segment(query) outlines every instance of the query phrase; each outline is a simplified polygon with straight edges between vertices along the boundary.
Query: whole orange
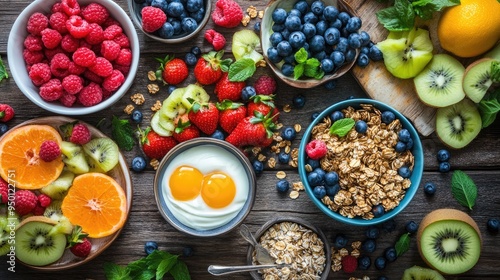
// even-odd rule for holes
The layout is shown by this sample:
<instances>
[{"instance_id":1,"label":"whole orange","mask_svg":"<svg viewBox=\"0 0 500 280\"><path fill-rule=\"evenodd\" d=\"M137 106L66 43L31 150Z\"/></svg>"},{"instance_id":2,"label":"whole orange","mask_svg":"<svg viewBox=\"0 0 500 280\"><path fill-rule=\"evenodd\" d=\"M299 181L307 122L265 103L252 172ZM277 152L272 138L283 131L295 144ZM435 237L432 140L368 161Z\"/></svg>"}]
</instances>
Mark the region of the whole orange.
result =
<instances>
[{"instance_id":1,"label":"whole orange","mask_svg":"<svg viewBox=\"0 0 500 280\"><path fill-rule=\"evenodd\" d=\"M445 9L439 21L437 31L439 40L442 48L460 57L473 57L481 54L493 47L500 38L500 3L496 0L461 0L461 4Z\"/></svg>"}]
</instances>

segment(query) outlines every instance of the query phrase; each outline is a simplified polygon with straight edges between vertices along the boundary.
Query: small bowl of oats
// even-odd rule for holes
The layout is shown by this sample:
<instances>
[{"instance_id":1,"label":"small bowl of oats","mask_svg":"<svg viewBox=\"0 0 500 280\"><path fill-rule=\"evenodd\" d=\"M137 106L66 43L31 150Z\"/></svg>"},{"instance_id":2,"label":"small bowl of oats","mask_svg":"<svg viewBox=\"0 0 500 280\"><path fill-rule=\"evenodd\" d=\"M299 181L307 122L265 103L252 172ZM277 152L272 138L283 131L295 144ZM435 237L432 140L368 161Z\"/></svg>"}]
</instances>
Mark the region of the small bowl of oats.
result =
<instances>
[{"instance_id":1,"label":"small bowl of oats","mask_svg":"<svg viewBox=\"0 0 500 280\"><path fill-rule=\"evenodd\" d=\"M320 210L333 219L352 225L366 226L381 223L394 217L404 209L411 201L418 189L423 171L423 151L419 136L412 124L400 112L381 102L370 99L351 99L334 104L326 109L309 125L300 144L298 155L298 166L300 178L309 197Z\"/></svg>"},{"instance_id":2,"label":"small bowl of oats","mask_svg":"<svg viewBox=\"0 0 500 280\"><path fill-rule=\"evenodd\" d=\"M326 280L331 268L331 247L324 233L317 227L308 221L297 217L274 217L263 225L254 235L256 239L269 253L276 263L280 265L279 268L272 268L249 272L254 280L266 279L317 279ZM256 259L254 247L249 246L247 253L247 264L252 265L259 264Z\"/></svg>"}]
</instances>

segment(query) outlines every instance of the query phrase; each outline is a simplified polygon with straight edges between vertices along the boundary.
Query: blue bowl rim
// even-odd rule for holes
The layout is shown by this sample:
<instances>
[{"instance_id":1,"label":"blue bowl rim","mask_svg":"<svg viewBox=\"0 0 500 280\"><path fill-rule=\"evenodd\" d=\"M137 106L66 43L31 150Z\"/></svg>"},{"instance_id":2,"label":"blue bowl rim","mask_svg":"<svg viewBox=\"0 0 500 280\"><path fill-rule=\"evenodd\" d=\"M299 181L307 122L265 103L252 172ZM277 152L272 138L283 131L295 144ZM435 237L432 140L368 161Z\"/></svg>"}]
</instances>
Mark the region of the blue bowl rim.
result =
<instances>
[{"instance_id":1,"label":"blue bowl rim","mask_svg":"<svg viewBox=\"0 0 500 280\"><path fill-rule=\"evenodd\" d=\"M328 216L336 220L347 224L359 226L368 226L378 224L386 221L394 217L402 211L411 201L419 187L423 171L424 159L422 145L418 133L412 124L405 116L395 109L385 103L371 99L357 98L359 99L351 99L339 102L334 104L322 111L318 117L312 121L306 130L299 146L298 169L301 180L304 185L306 193L316 206L324 213ZM368 220L363 219L359 217L354 218L350 218L343 216L336 212L330 209L318 199L314 195L311 188L307 182L307 174L305 168L305 147L310 138L313 127L334 111L343 109L351 106L355 108L359 108L361 104L369 104L382 111L391 110L400 121L404 128L408 129L414 142L412 153L416 159L410 180L411 184L404 197L398 206L379 217Z\"/></svg>"},{"instance_id":2,"label":"blue bowl rim","mask_svg":"<svg viewBox=\"0 0 500 280\"><path fill-rule=\"evenodd\" d=\"M179 231L195 236L202 237L209 237L221 235L230 231L242 223L253 207L255 201L256 191L256 176L248 159L243 153L234 146L224 141L218 139L206 137L199 137L181 143L177 145L164 156L157 169L154 180L154 193L157 206L160 213L167 222ZM195 147L201 145L212 145L217 146L226 150L235 156L244 166L247 173L249 184L248 198L242 208L234 218L226 224L210 230L196 230L181 223L172 213L169 209L163 198L163 194L160 190L160 183L163 179L164 171L170 162L180 153L188 149Z\"/></svg>"}]
</instances>

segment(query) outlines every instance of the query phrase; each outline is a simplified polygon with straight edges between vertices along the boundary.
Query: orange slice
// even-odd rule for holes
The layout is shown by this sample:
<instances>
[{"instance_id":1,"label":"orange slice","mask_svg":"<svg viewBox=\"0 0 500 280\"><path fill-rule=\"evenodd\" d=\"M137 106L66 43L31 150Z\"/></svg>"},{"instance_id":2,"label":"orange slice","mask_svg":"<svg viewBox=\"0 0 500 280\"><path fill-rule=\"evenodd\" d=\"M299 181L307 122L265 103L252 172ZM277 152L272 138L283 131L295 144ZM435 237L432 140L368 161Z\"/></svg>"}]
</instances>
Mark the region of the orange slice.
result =
<instances>
[{"instance_id":1,"label":"orange slice","mask_svg":"<svg viewBox=\"0 0 500 280\"><path fill-rule=\"evenodd\" d=\"M83 231L89 234L89 237L98 238L108 236L114 233L123 227L127 217L126 208L127 210L127 203L125 193L121 186L115 180L109 176L101 173L88 173L77 176L74 181L62 203L61 208L63 215L67 217L73 225L80 225Z\"/></svg>"},{"instance_id":2,"label":"orange slice","mask_svg":"<svg viewBox=\"0 0 500 280\"><path fill-rule=\"evenodd\" d=\"M22 127L16 128L6 134L0 142L0 176L6 181L9 179L14 180L16 188L25 189L39 189L49 184L59 177L64 166L61 158L48 162L41 160L38 155L42 143L47 140L52 140L59 144L62 142L61 136L55 128L47 125L27 125Z\"/></svg>"}]
</instances>

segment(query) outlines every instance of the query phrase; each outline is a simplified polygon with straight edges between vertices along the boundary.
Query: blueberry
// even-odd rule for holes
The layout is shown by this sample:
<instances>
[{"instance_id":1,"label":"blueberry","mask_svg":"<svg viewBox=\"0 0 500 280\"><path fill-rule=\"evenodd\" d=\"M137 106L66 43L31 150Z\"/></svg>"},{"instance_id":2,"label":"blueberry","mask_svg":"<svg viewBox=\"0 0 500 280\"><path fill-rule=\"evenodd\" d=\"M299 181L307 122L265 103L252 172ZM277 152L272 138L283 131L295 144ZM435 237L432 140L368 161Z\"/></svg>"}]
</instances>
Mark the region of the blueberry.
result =
<instances>
[{"instance_id":1,"label":"blueberry","mask_svg":"<svg viewBox=\"0 0 500 280\"><path fill-rule=\"evenodd\" d=\"M188 0L186 1L186 5L185 7L188 12L195 12L203 8L203 1L201 0Z\"/></svg>"},{"instance_id":2,"label":"blueberry","mask_svg":"<svg viewBox=\"0 0 500 280\"><path fill-rule=\"evenodd\" d=\"M283 24L273 24L272 29L272 31L276 32L280 32L286 29L285 25Z\"/></svg>"},{"instance_id":3,"label":"blueberry","mask_svg":"<svg viewBox=\"0 0 500 280\"><path fill-rule=\"evenodd\" d=\"M326 59L321 60L321 69L326 73L324 74L328 74L332 72L334 68L334 64L332 60L328 58L324 58Z\"/></svg>"},{"instance_id":4,"label":"blueberry","mask_svg":"<svg viewBox=\"0 0 500 280\"><path fill-rule=\"evenodd\" d=\"M9 127L4 123L0 123L0 136L4 134L8 131Z\"/></svg>"},{"instance_id":5,"label":"blueberry","mask_svg":"<svg viewBox=\"0 0 500 280\"><path fill-rule=\"evenodd\" d=\"M292 15L290 15L286 17L285 23L285 27L290 31L297 31L301 30L302 25L301 20L298 16Z\"/></svg>"},{"instance_id":6,"label":"blueberry","mask_svg":"<svg viewBox=\"0 0 500 280\"><path fill-rule=\"evenodd\" d=\"M290 34L289 39L290 45L295 49L299 49L304 46L304 45L306 41L306 37L303 32L299 31L295 31Z\"/></svg>"},{"instance_id":7,"label":"blueberry","mask_svg":"<svg viewBox=\"0 0 500 280\"><path fill-rule=\"evenodd\" d=\"M320 114L320 112L314 112L311 116L311 121L315 120Z\"/></svg>"},{"instance_id":8,"label":"blueberry","mask_svg":"<svg viewBox=\"0 0 500 280\"><path fill-rule=\"evenodd\" d=\"M303 18L303 22L306 23L316 24L318 22L318 18L313 12L309 12L305 14Z\"/></svg>"},{"instance_id":9,"label":"blueberry","mask_svg":"<svg viewBox=\"0 0 500 280\"><path fill-rule=\"evenodd\" d=\"M243 88L241 92L241 99L244 101L249 101L251 97L255 96L256 94L255 88L252 86L247 86Z\"/></svg>"},{"instance_id":10,"label":"blueberry","mask_svg":"<svg viewBox=\"0 0 500 280\"><path fill-rule=\"evenodd\" d=\"M444 173L446 173L450 171L451 167L452 166L448 163L450 162L441 162L439 165L439 172Z\"/></svg>"},{"instance_id":11,"label":"blueberry","mask_svg":"<svg viewBox=\"0 0 500 280\"><path fill-rule=\"evenodd\" d=\"M282 193L286 193L289 189L289 182L283 178L276 183L276 188L278 192Z\"/></svg>"},{"instance_id":12,"label":"blueberry","mask_svg":"<svg viewBox=\"0 0 500 280\"><path fill-rule=\"evenodd\" d=\"M322 182L321 176L318 173L314 172L309 172L307 176L307 180L310 186L317 186L321 184Z\"/></svg>"},{"instance_id":13,"label":"blueberry","mask_svg":"<svg viewBox=\"0 0 500 280\"><path fill-rule=\"evenodd\" d=\"M151 241L147 241L144 246L145 253L148 255L152 253L154 251L158 249L158 245L157 242Z\"/></svg>"},{"instance_id":14,"label":"blueberry","mask_svg":"<svg viewBox=\"0 0 500 280\"><path fill-rule=\"evenodd\" d=\"M497 233L499 232L500 224L499 220L495 218L489 218L487 222L487 230L491 233Z\"/></svg>"},{"instance_id":15,"label":"blueberry","mask_svg":"<svg viewBox=\"0 0 500 280\"><path fill-rule=\"evenodd\" d=\"M348 39L344 37L340 37L339 41L335 49L335 50L345 54L347 51L348 45Z\"/></svg>"},{"instance_id":16,"label":"blueberry","mask_svg":"<svg viewBox=\"0 0 500 280\"><path fill-rule=\"evenodd\" d=\"M374 267L375 265L376 269L381 270L385 269L387 261L385 258L386 257L381 256L379 257L377 257L374 262Z\"/></svg>"},{"instance_id":17,"label":"blueberry","mask_svg":"<svg viewBox=\"0 0 500 280\"><path fill-rule=\"evenodd\" d=\"M291 126L286 126L281 132L281 137L285 140L293 141L294 140L296 136L296 132L294 128Z\"/></svg>"},{"instance_id":18,"label":"blueberry","mask_svg":"<svg viewBox=\"0 0 500 280\"><path fill-rule=\"evenodd\" d=\"M272 17L273 21L277 24L281 24L285 23L286 18L287 16L287 12L282 8L276 8L272 13Z\"/></svg>"},{"instance_id":19,"label":"blueberry","mask_svg":"<svg viewBox=\"0 0 500 280\"><path fill-rule=\"evenodd\" d=\"M402 152L406 151L406 144L400 141L398 141L395 146L394 148L396 152L402 153Z\"/></svg>"},{"instance_id":20,"label":"blueberry","mask_svg":"<svg viewBox=\"0 0 500 280\"><path fill-rule=\"evenodd\" d=\"M336 122L336 121L344 118L344 114L340 111L334 111L330 116L330 118L332 122Z\"/></svg>"},{"instance_id":21,"label":"blueberry","mask_svg":"<svg viewBox=\"0 0 500 280\"><path fill-rule=\"evenodd\" d=\"M338 17L344 26L345 25L347 24L349 19L350 19L350 15L348 13L344 12L340 12L338 15Z\"/></svg>"},{"instance_id":22,"label":"blueberry","mask_svg":"<svg viewBox=\"0 0 500 280\"><path fill-rule=\"evenodd\" d=\"M316 35L319 35L324 36L325 32L329 26L325 21L321 20L322 21L318 21L315 26L316 28Z\"/></svg>"},{"instance_id":23,"label":"blueberry","mask_svg":"<svg viewBox=\"0 0 500 280\"><path fill-rule=\"evenodd\" d=\"M410 178L412 172L411 172L410 168L407 167L407 166L403 166L398 169L398 173L401 177L406 178Z\"/></svg>"},{"instance_id":24,"label":"blueberry","mask_svg":"<svg viewBox=\"0 0 500 280\"><path fill-rule=\"evenodd\" d=\"M355 124L355 130L359 133L363 134L367 132L368 126L366 122L362 120L357 120Z\"/></svg>"},{"instance_id":25,"label":"blueberry","mask_svg":"<svg viewBox=\"0 0 500 280\"><path fill-rule=\"evenodd\" d=\"M405 227L406 231L407 231L411 234L412 234L416 233L418 229L418 225L417 223L413 221L410 221L406 223Z\"/></svg>"},{"instance_id":26,"label":"blueberry","mask_svg":"<svg viewBox=\"0 0 500 280\"><path fill-rule=\"evenodd\" d=\"M293 8L298 10L302 14L304 14L308 11L309 7L308 3L305 1L299 1L294 4Z\"/></svg>"},{"instance_id":27,"label":"blueberry","mask_svg":"<svg viewBox=\"0 0 500 280\"><path fill-rule=\"evenodd\" d=\"M325 7L323 2L321 1L314 1L311 5L311 10L314 14L319 16L322 15Z\"/></svg>"},{"instance_id":28,"label":"blueberry","mask_svg":"<svg viewBox=\"0 0 500 280\"><path fill-rule=\"evenodd\" d=\"M411 150L413 148L414 142L412 138L410 138L406 144L406 148L407 150Z\"/></svg>"},{"instance_id":29,"label":"blueberry","mask_svg":"<svg viewBox=\"0 0 500 280\"><path fill-rule=\"evenodd\" d=\"M289 77L293 75L294 71L294 67L293 65L288 63L284 63L282 66L281 71L283 74L284 75Z\"/></svg>"},{"instance_id":30,"label":"blueberry","mask_svg":"<svg viewBox=\"0 0 500 280\"><path fill-rule=\"evenodd\" d=\"M198 57L200 56L202 52L200 48L197 46L193 46L190 50L190 52L194 54L197 58Z\"/></svg>"},{"instance_id":31,"label":"blueberry","mask_svg":"<svg viewBox=\"0 0 500 280\"><path fill-rule=\"evenodd\" d=\"M159 8L160 9L165 12L167 12L167 9L168 5L167 1L163 0L152 0L151 5L153 7Z\"/></svg>"},{"instance_id":32,"label":"blueberry","mask_svg":"<svg viewBox=\"0 0 500 280\"><path fill-rule=\"evenodd\" d=\"M394 113L390 111L384 111L381 116L381 118L382 122L386 124L390 124L391 122L395 120L396 117Z\"/></svg>"},{"instance_id":33,"label":"blueberry","mask_svg":"<svg viewBox=\"0 0 500 280\"><path fill-rule=\"evenodd\" d=\"M323 15L327 21L333 22L336 20L339 13L339 11L336 7L332 6L326 6L323 11Z\"/></svg>"},{"instance_id":34,"label":"blueberry","mask_svg":"<svg viewBox=\"0 0 500 280\"><path fill-rule=\"evenodd\" d=\"M405 128L401 129L398 133L398 139L403 142L405 143L408 142L408 141L411 137L410 132L406 129Z\"/></svg>"},{"instance_id":35,"label":"blueberry","mask_svg":"<svg viewBox=\"0 0 500 280\"><path fill-rule=\"evenodd\" d=\"M308 164L311 168L311 170L313 170L320 167L320 165L319 160L307 159L307 163L305 164Z\"/></svg>"},{"instance_id":36,"label":"blueberry","mask_svg":"<svg viewBox=\"0 0 500 280\"><path fill-rule=\"evenodd\" d=\"M371 260L369 256L360 256L358 259L358 268L363 270L367 270L371 265Z\"/></svg>"},{"instance_id":37,"label":"blueberry","mask_svg":"<svg viewBox=\"0 0 500 280\"><path fill-rule=\"evenodd\" d=\"M375 218L383 216L385 213L385 208L380 204L373 206L372 211L373 214Z\"/></svg>"},{"instance_id":38,"label":"blueberry","mask_svg":"<svg viewBox=\"0 0 500 280\"><path fill-rule=\"evenodd\" d=\"M356 61L356 64L360 67L365 67L369 64L369 60L368 55L364 53L360 53Z\"/></svg>"},{"instance_id":39,"label":"blueberry","mask_svg":"<svg viewBox=\"0 0 500 280\"><path fill-rule=\"evenodd\" d=\"M430 182L429 182L424 185L424 193L428 196L432 196L434 195L436 191L436 187L434 183Z\"/></svg>"},{"instance_id":40,"label":"blueberry","mask_svg":"<svg viewBox=\"0 0 500 280\"><path fill-rule=\"evenodd\" d=\"M288 56L288 55L292 54L293 50L292 47L288 41L281 41L277 46L276 48L279 56L284 57Z\"/></svg>"},{"instance_id":41,"label":"blueberry","mask_svg":"<svg viewBox=\"0 0 500 280\"><path fill-rule=\"evenodd\" d=\"M327 56L325 51L321 51L316 53L315 53L313 57L317 59L319 61L320 61L326 58Z\"/></svg>"},{"instance_id":42,"label":"blueberry","mask_svg":"<svg viewBox=\"0 0 500 280\"><path fill-rule=\"evenodd\" d=\"M295 95L292 101L293 107L299 109L304 107L306 102L306 98L302 94L298 94L296 95Z\"/></svg>"},{"instance_id":43,"label":"blueberry","mask_svg":"<svg viewBox=\"0 0 500 280\"><path fill-rule=\"evenodd\" d=\"M386 248L384 251L384 255L385 259L389 262L394 262L397 258L397 253L395 248L391 246L391 247Z\"/></svg>"},{"instance_id":44,"label":"blueberry","mask_svg":"<svg viewBox=\"0 0 500 280\"><path fill-rule=\"evenodd\" d=\"M138 172L143 172L146 167L146 162L143 156L137 156L133 158L131 165L133 171Z\"/></svg>"},{"instance_id":45,"label":"blueberry","mask_svg":"<svg viewBox=\"0 0 500 280\"><path fill-rule=\"evenodd\" d=\"M365 46L362 46L360 49L360 53L362 53L368 55L369 51L369 47Z\"/></svg>"},{"instance_id":46,"label":"blueberry","mask_svg":"<svg viewBox=\"0 0 500 280\"><path fill-rule=\"evenodd\" d=\"M370 46L371 45L369 45L371 41L369 40L371 39L369 34L365 31L362 31L359 33L361 42L361 46L366 46L369 50Z\"/></svg>"},{"instance_id":47,"label":"blueberry","mask_svg":"<svg viewBox=\"0 0 500 280\"><path fill-rule=\"evenodd\" d=\"M349 33L347 40L348 38L348 43L349 47L353 48L355 49L360 47L361 46L361 42L360 37L358 33L351 33L350 35Z\"/></svg>"},{"instance_id":48,"label":"blueberry","mask_svg":"<svg viewBox=\"0 0 500 280\"><path fill-rule=\"evenodd\" d=\"M290 30L289 30L285 28L285 29L280 32L284 40L289 40L289 37L291 33Z\"/></svg>"},{"instance_id":49,"label":"blueberry","mask_svg":"<svg viewBox=\"0 0 500 280\"><path fill-rule=\"evenodd\" d=\"M311 51L314 53L324 50L325 44L325 40L323 36L319 35L315 35L310 39L309 44L310 51Z\"/></svg>"},{"instance_id":50,"label":"blueberry","mask_svg":"<svg viewBox=\"0 0 500 280\"><path fill-rule=\"evenodd\" d=\"M284 63L293 64L291 65L295 64L296 60L295 62L295 56L293 53L291 54L290 55L283 58Z\"/></svg>"},{"instance_id":51,"label":"blueberry","mask_svg":"<svg viewBox=\"0 0 500 280\"><path fill-rule=\"evenodd\" d=\"M254 24L254 28L253 28L255 32L260 32L261 28L261 22L257 22Z\"/></svg>"},{"instance_id":52,"label":"blueberry","mask_svg":"<svg viewBox=\"0 0 500 280\"><path fill-rule=\"evenodd\" d=\"M136 109L132 111L131 117L132 121L137 124L142 122L143 118L143 115L141 111L137 109Z\"/></svg>"},{"instance_id":53,"label":"blueberry","mask_svg":"<svg viewBox=\"0 0 500 280\"><path fill-rule=\"evenodd\" d=\"M356 50L352 48L348 48L346 52L345 53L345 62L347 62L347 63L351 62L355 59L356 55Z\"/></svg>"},{"instance_id":54,"label":"blueberry","mask_svg":"<svg viewBox=\"0 0 500 280\"><path fill-rule=\"evenodd\" d=\"M385 276L380 276L375 280L390 280Z\"/></svg>"},{"instance_id":55,"label":"blueberry","mask_svg":"<svg viewBox=\"0 0 500 280\"><path fill-rule=\"evenodd\" d=\"M197 23L200 23L203 19L205 15L205 10L204 8L200 8L200 9L194 12L189 13L189 16L193 18Z\"/></svg>"},{"instance_id":56,"label":"blueberry","mask_svg":"<svg viewBox=\"0 0 500 280\"><path fill-rule=\"evenodd\" d=\"M252 164L255 174L261 174L263 171L264 167L263 163L257 160L253 160Z\"/></svg>"},{"instance_id":57,"label":"blueberry","mask_svg":"<svg viewBox=\"0 0 500 280\"><path fill-rule=\"evenodd\" d=\"M326 190L324 186L315 186L313 190L313 193L316 198L320 200L326 195Z\"/></svg>"},{"instance_id":58,"label":"blueberry","mask_svg":"<svg viewBox=\"0 0 500 280\"><path fill-rule=\"evenodd\" d=\"M289 162L290 158L290 154L283 151L281 151L278 155L278 160L280 163L287 164Z\"/></svg>"},{"instance_id":59,"label":"blueberry","mask_svg":"<svg viewBox=\"0 0 500 280\"><path fill-rule=\"evenodd\" d=\"M439 162L444 162L449 161L450 157L450 153L449 151L445 149L442 149L437 152L437 158Z\"/></svg>"},{"instance_id":60,"label":"blueberry","mask_svg":"<svg viewBox=\"0 0 500 280\"><path fill-rule=\"evenodd\" d=\"M337 81L335 80L332 80L328 81L325 83L324 84L325 89L330 90L334 89L336 87Z\"/></svg>"},{"instance_id":61,"label":"blueberry","mask_svg":"<svg viewBox=\"0 0 500 280\"><path fill-rule=\"evenodd\" d=\"M173 85L169 85L167 88L168 95L169 94L171 94L176 88L177 90L177 87Z\"/></svg>"},{"instance_id":62,"label":"blueberry","mask_svg":"<svg viewBox=\"0 0 500 280\"><path fill-rule=\"evenodd\" d=\"M326 195L330 197L332 197L336 195L340 189L340 188L339 184L336 184L332 186L325 186L326 191Z\"/></svg>"},{"instance_id":63,"label":"blueberry","mask_svg":"<svg viewBox=\"0 0 500 280\"><path fill-rule=\"evenodd\" d=\"M339 177L337 173L338 172L332 171L325 173L324 178L325 184L328 186L333 186L339 183Z\"/></svg>"},{"instance_id":64,"label":"blueberry","mask_svg":"<svg viewBox=\"0 0 500 280\"><path fill-rule=\"evenodd\" d=\"M186 54L184 58L185 63L189 66L193 66L196 65L198 59L197 58L193 53L190 52L186 53Z\"/></svg>"},{"instance_id":65,"label":"blueberry","mask_svg":"<svg viewBox=\"0 0 500 280\"><path fill-rule=\"evenodd\" d=\"M298 9L292 9L288 12L288 16L296 16L300 18L302 18L302 14L303 15Z\"/></svg>"},{"instance_id":66,"label":"blueberry","mask_svg":"<svg viewBox=\"0 0 500 280\"><path fill-rule=\"evenodd\" d=\"M391 232L395 230L396 228L396 223L394 219L390 219L386 221L382 224L382 226L387 232Z\"/></svg>"},{"instance_id":67,"label":"blueberry","mask_svg":"<svg viewBox=\"0 0 500 280\"><path fill-rule=\"evenodd\" d=\"M269 39L272 46L275 47L277 46L279 42L283 41L283 37L282 37L281 33L277 32L273 32L275 33L271 34L270 39Z\"/></svg>"},{"instance_id":68,"label":"blueberry","mask_svg":"<svg viewBox=\"0 0 500 280\"><path fill-rule=\"evenodd\" d=\"M172 17L167 20L173 27L174 31L174 35L177 35L181 33L182 31L181 22L173 17Z\"/></svg>"},{"instance_id":69,"label":"blueberry","mask_svg":"<svg viewBox=\"0 0 500 280\"><path fill-rule=\"evenodd\" d=\"M187 33L192 33L198 27L198 23L192 18L190 17L186 17L182 19L181 26L183 31Z\"/></svg>"},{"instance_id":70,"label":"blueberry","mask_svg":"<svg viewBox=\"0 0 500 280\"><path fill-rule=\"evenodd\" d=\"M336 250L338 250L347 246L348 242L348 238L343 234L337 234L334 239L333 241L333 245Z\"/></svg>"},{"instance_id":71,"label":"blueberry","mask_svg":"<svg viewBox=\"0 0 500 280\"><path fill-rule=\"evenodd\" d=\"M366 237L370 239L376 239L378 238L380 234L380 230L376 227L374 226L370 226L365 232Z\"/></svg>"},{"instance_id":72,"label":"blueberry","mask_svg":"<svg viewBox=\"0 0 500 280\"><path fill-rule=\"evenodd\" d=\"M340 19L337 18L337 19L330 23L330 27L333 27L339 29L342 27L342 21L341 23Z\"/></svg>"},{"instance_id":73,"label":"blueberry","mask_svg":"<svg viewBox=\"0 0 500 280\"><path fill-rule=\"evenodd\" d=\"M383 54L380 50L376 45L374 45L370 47L369 54L369 58L373 61L379 61L383 59Z\"/></svg>"},{"instance_id":74,"label":"blueberry","mask_svg":"<svg viewBox=\"0 0 500 280\"><path fill-rule=\"evenodd\" d=\"M270 47L269 49L268 47L267 53L268 59L273 63L279 63L282 59L278 53L277 49L274 47ZM282 72L284 72L283 70L283 66L282 68Z\"/></svg>"},{"instance_id":75,"label":"blueberry","mask_svg":"<svg viewBox=\"0 0 500 280\"><path fill-rule=\"evenodd\" d=\"M331 27L327 29L326 29L324 33L325 43L332 46L338 44L340 40L340 32L337 28Z\"/></svg>"},{"instance_id":76,"label":"blueberry","mask_svg":"<svg viewBox=\"0 0 500 280\"><path fill-rule=\"evenodd\" d=\"M189 257L193 256L194 252L193 248L189 246L185 246L187 247L184 247L182 251L182 255L185 257Z\"/></svg>"},{"instance_id":77,"label":"blueberry","mask_svg":"<svg viewBox=\"0 0 500 280\"><path fill-rule=\"evenodd\" d=\"M162 26L158 31L158 35L162 38L168 39L173 37L174 33L174 29L173 25L169 22L165 22Z\"/></svg>"},{"instance_id":78,"label":"blueberry","mask_svg":"<svg viewBox=\"0 0 500 280\"><path fill-rule=\"evenodd\" d=\"M182 3L178 2L172 2L168 5L167 10L167 16L170 17L180 17L181 15L184 11L184 7Z\"/></svg>"},{"instance_id":79,"label":"blueberry","mask_svg":"<svg viewBox=\"0 0 500 280\"><path fill-rule=\"evenodd\" d=\"M301 30L302 31L306 38L307 39L309 39L313 37L316 33L316 28L314 24L310 23L304 23Z\"/></svg>"},{"instance_id":80,"label":"blueberry","mask_svg":"<svg viewBox=\"0 0 500 280\"><path fill-rule=\"evenodd\" d=\"M365 240L362 243L361 247L362 251L366 252L367 253L373 253L376 249L376 241L373 239L369 238Z\"/></svg>"},{"instance_id":81,"label":"blueberry","mask_svg":"<svg viewBox=\"0 0 500 280\"><path fill-rule=\"evenodd\" d=\"M224 133L220 130L215 130L213 134L209 136L212 138L218 139L220 140L224 140L225 136L224 138Z\"/></svg>"}]
</instances>

